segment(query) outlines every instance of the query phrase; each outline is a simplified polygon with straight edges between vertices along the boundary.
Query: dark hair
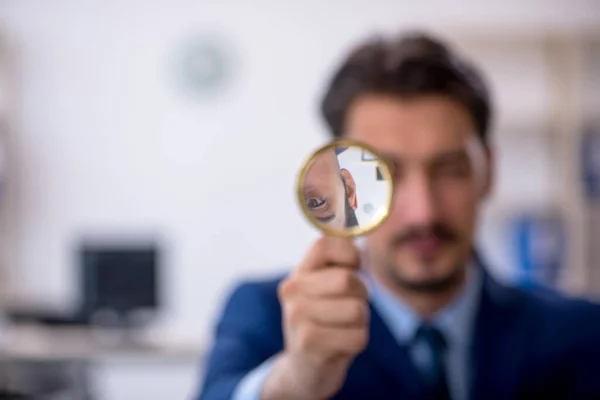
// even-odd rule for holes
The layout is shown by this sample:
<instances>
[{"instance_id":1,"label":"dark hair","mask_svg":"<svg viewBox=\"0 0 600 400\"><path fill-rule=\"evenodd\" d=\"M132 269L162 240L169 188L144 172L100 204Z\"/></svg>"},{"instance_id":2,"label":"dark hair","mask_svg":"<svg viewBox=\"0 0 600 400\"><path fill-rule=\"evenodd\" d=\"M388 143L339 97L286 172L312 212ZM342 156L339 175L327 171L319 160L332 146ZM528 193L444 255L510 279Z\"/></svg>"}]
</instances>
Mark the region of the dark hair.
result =
<instances>
[{"instance_id":1,"label":"dark hair","mask_svg":"<svg viewBox=\"0 0 600 400\"><path fill-rule=\"evenodd\" d=\"M448 46L436 38L418 32L408 34L389 40L379 38L368 41L352 51L334 75L327 89L321 105L321 111L333 135L338 138L343 134L346 112L354 100L365 94L387 94L406 98L434 94L447 96L464 105L469 112L481 140L487 145L489 128L491 117L491 107L488 90L482 77L475 67L460 57Z\"/></svg>"}]
</instances>

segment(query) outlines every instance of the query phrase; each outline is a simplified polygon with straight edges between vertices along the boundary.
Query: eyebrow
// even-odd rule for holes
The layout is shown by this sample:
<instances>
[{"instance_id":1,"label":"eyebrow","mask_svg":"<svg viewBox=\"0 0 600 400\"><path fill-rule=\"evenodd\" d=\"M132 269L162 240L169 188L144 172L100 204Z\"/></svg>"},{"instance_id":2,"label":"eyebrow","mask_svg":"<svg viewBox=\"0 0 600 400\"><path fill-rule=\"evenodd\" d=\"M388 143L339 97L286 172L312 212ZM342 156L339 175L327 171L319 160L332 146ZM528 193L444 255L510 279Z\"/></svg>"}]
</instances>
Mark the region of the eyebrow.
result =
<instances>
[{"instance_id":1,"label":"eyebrow","mask_svg":"<svg viewBox=\"0 0 600 400\"><path fill-rule=\"evenodd\" d=\"M464 148L460 148L456 149L452 149L436 155L427 161L430 163L439 163L465 159L467 158L467 154ZM396 166L404 163L405 159L389 153L381 152L381 157L386 161Z\"/></svg>"},{"instance_id":2,"label":"eyebrow","mask_svg":"<svg viewBox=\"0 0 600 400\"><path fill-rule=\"evenodd\" d=\"M336 215L337 214L333 214L326 217L314 217L322 223L327 223L335 219Z\"/></svg>"}]
</instances>

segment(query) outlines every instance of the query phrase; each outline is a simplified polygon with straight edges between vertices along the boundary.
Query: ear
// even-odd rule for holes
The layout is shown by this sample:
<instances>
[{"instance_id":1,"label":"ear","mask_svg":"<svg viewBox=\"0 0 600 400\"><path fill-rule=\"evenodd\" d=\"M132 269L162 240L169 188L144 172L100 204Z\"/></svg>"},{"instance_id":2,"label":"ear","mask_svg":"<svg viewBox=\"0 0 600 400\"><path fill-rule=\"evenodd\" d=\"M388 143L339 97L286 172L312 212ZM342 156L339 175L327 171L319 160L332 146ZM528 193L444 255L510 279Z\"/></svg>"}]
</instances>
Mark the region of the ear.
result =
<instances>
[{"instance_id":1,"label":"ear","mask_svg":"<svg viewBox=\"0 0 600 400\"><path fill-rule=\"evenodd\" d=\"M490 145L486 145L484 148L485 163L484 161L485 171L482 177L483 182L481 187L480 198L483 200L487 199L492 193L495 181L495 153L493 149Z\"/></svg>"},{"instance_id":2,"label":"ear","mask_svg":"<svg viewBox=\"0 0 600 400\"><path fill-rule=\"evenodd\" d=\"M346 193L348 197L349 203L355 210L357 207L356 184L350 172L346 169L341 169L342 178L346 185Z\"/></svg>"}]
</instances>

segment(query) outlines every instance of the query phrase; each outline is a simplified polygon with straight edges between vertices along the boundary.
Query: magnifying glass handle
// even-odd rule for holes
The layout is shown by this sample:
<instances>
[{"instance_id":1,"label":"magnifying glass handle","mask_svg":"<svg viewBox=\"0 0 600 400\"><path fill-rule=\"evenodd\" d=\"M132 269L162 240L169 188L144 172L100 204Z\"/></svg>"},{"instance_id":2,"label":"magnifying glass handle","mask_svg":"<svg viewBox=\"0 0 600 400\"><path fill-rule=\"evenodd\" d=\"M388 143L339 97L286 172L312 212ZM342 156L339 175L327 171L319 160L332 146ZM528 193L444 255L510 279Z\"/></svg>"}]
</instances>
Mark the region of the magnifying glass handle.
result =
<instances>
[{"instance_id":1,"label":"magnifying glass handle","mask_svg":"<svg viewBox=\"0 0 600 400\"><path fill-rule=\"evenodd\" d=\"M365 237L361 236L354 238L354 242L359 251L360 257L360 269L361 271L365 271L368 267L367 262L368 259L367 254L367 242Z\"/></svg>"},{"instance_id":2,"label":"magnifying glass handle","mask_svg":"<svg viewBox=\"0 0 600 400\"><path fill-rule=\"evenodd\" d=\"M365 250L366 250L366 238L362 236L358 236L360 237L355 237L354 240L355 244L361 253Z\"/></svg>"}]
</instances>

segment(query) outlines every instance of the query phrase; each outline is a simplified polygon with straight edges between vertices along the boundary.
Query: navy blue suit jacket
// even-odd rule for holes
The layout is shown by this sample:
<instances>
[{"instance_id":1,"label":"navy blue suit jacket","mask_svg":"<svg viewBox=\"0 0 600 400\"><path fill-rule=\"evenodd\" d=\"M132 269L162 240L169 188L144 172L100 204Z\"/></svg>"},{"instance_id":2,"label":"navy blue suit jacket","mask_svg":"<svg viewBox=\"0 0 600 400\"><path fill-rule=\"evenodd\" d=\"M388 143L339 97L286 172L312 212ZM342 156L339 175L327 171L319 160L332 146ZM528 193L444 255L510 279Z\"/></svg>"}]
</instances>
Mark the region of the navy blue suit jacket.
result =
<instances>
[{"instance_id":1,"label":"navy blue suit jacket","mask_svg":"<svg viewBox=\"0 0 600 400\"><path fill-rule=\"evenodd\" d=\"M570 299L549 291L532 292L502 285L484 271L484 282L477 319L472 350L474 376L471 385L471 400L544 399L600 400L600 306L582 300ZM206 371L198 400L229 400L237 384L250 371L283 348L281 310L277 295L278 279L269 281L247 282L237 286L228 300L216 328L215 342L206 362ZM421 399L417 375L406 348L397 343L375 310L371 306L370 341L365 351L358 356L350 367L344 386L334 399L349 400Z\"/></svg>"}]
</instances>

